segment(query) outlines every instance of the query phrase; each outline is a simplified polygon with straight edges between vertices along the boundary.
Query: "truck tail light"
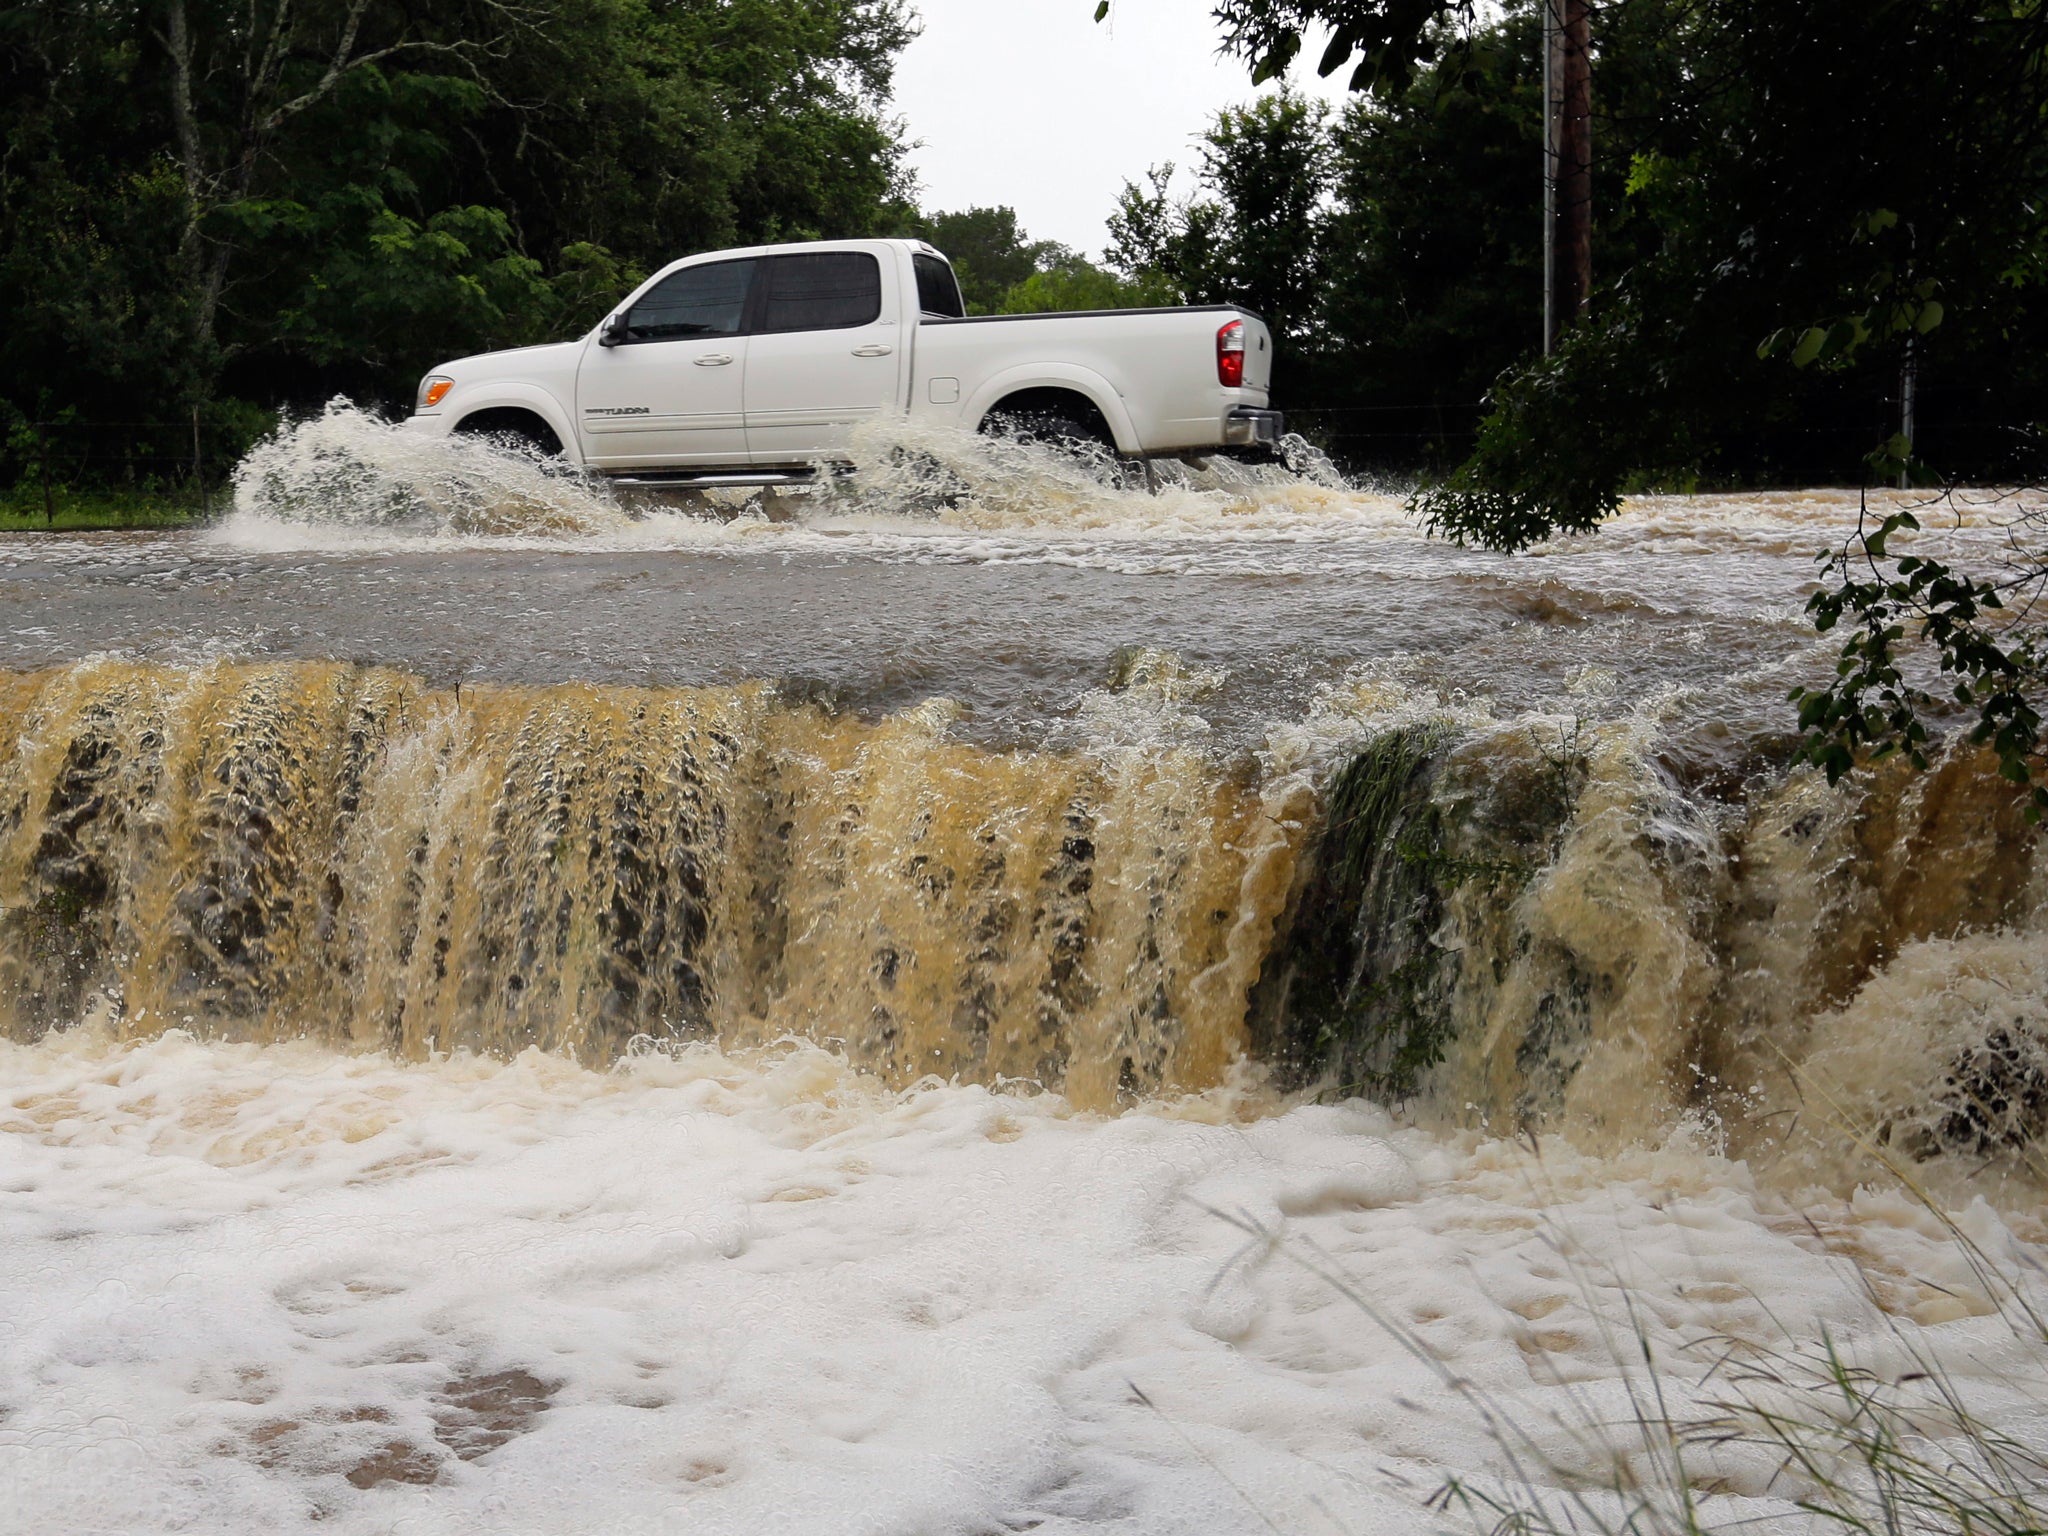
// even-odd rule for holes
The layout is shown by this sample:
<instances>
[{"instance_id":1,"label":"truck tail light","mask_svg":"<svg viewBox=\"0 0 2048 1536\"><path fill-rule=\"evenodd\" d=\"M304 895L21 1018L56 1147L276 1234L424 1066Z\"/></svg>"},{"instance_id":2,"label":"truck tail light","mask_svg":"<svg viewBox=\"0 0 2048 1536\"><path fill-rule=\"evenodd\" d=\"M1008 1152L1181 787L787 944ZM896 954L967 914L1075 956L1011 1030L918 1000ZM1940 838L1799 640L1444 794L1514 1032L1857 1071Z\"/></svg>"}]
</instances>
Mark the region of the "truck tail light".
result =
<instances>
[{"instance_id":1,"label":"truck tail light","mask_svg":"<svg viewBox=\"0 0 2048 1536\"><path fill-rule=\"evenodd\" d=\"M1224 387L1234 389L1243 387L1245 356L1245 326L1243 320L1234 320L1219 328L1216 334L1216 361L1218 382Z\"/></svg>"}]
</instances>

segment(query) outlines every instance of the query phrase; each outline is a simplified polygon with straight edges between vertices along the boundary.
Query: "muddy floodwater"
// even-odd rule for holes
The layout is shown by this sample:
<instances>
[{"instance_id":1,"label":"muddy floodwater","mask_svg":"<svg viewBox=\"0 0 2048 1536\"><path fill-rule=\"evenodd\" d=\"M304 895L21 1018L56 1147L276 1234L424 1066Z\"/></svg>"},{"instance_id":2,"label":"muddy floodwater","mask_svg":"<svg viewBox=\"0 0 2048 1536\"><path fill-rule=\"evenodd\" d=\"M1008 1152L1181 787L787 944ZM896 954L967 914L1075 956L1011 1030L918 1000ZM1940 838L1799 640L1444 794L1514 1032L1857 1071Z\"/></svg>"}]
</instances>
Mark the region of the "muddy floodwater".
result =
<instances>
[{"instance_id":1,"label":"muddy floodwater","mask_svg":"<svg viewBox=\"0 0 2048 1536\"><path fill-rule=\"evenodd\" d=\"M578 515L515 503L494 519L373 522L238 514L203 532L19 538L0 543L0 665L33 670L106 650L179 662L207 656L357 660L410 669L440 687L476 682L707 685L770 679L872 714L940 696L960 706L966 735L1026 744L1056 725L1136 647L1155 647L1216 678L1201 715L1229 746L1250 745L1363 664L1515 711L1564 695L1594 667L1606 694L1631 700L1671 689L1710 690L1731 735L1783 729L1783 680L1827 663L1802 615L1815 550L1854 517L1855 497L1832 492L1741 499L1647 498L1604 533L1514 559L1423 538L1398 497L1281 478L1171 485L1158 497L1069 482L1053 464L982 467L996 494L890 512L887 490L798 499L799 521L774 525L749 512L728 523L649 510L634 519L569 487L538 486Z\"/></svg>"},{"instance_id":2,"label":"muddy floodwater","mask_svg":"<svg viewBox=\"0 0 2048 1536\"><path fill-rule=\"evenodd\" d=\"M2048 1130L2048 873L2018 793L1967 747L1826 781L1793 763L1792 687L1828 676L1836 648L1803 617L1818 552L1854 528L1854 491L1637 498L1603 531L1507 557L1430 540L1395 493L1347 482L1305 450L1288 467L1173 469L1157 494L1020 446L946 437L864 443L857 473L808 495L635 506L546 467L408 435L339 407L259 448L239 471L233 512L195 532L0 538L0 1488L0 1530L1410 1532L1465 1519L1423 1507L1442 1481L1600 1483L1650 1344L1674 1401L1710 1410L1716 1338L1806 1361L1825 1335L1875 1371L1931 1359L2001 1426L2037 1433L2043 1363L2008 1320L2038 1281ZM1706 1491L1713 1519L1805 1532L1800 1487L1731 1450ZM2001 535L1988 501L1925 538L1964 561L1993 558ZM1499 1421L1534 1437L1509 1459Z\"/></svg>"}]
</instances>

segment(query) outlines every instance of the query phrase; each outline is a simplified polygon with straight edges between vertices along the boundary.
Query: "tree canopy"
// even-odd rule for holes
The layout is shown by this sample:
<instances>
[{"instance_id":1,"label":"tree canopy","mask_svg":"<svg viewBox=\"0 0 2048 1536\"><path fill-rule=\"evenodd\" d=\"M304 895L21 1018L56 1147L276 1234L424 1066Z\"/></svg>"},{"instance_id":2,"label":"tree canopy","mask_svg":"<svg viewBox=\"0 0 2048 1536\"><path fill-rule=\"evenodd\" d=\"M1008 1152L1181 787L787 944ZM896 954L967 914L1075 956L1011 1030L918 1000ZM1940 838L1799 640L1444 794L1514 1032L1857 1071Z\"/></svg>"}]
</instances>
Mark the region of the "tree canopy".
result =
<instances>
[{"instance_id":1,"label":"tree canopy","mask_svg":"<svg viewBox=\"0 0 2048 1536\"><path fill-rule=\"evenodd\" d=\"M440 356L547 337L588 318L648 266L708 245L894 230L911 215L900 139L884 112L894 59L913 29L899 0L557 0L542 10L498 0L422 8L381 0L119 0L107 5L58 0L0 16L0 311L0 401L16 419L61 412L113 422L200 406L224 420L237 399L268 405L344 390L394 397Z\"/></svg>"},{"instance_id":2,"label":"tree canopy","mask_svg":"<svg viewBox=\"0 0 2048 1536\"><path fill-rule=\"evenodd\" d=\"M1465 0L1218 0L1230 45L1262 80L1282 73L1317 32L1330 37L1317 65L1363 91L1326 135L1310 110L1269 98L1251 113L1300 141L1289 156L1262 155L1232 113L1218 119L1210 145L1230 144L1236 173L1288 184L1249 193L1207 164L1199 193L1172 206L1161 183L1126 188L1111 255L1200 290L1237 250L1284 245L1308 299L1240 260L1233 281L1315 324L1293 331L1297 369L1327 412L1386 413L1485 394L1463 452L1439 458L1400 434L1327 430L1355 458L1447 467L1415 500L1437 534L1509 550L1600 525L1631 488L1802 482L2039 482L2048 390L2048 14L2028 0L1607 0L1594 9L1595 269L1593 302L1549 358L1539 352L1538 152L1542 133L1538 0L1514 0L1491 15ZM2048 675L2048 636L2029 607L2048 585L2048 526L2022 502L1999 512L2011 554L1996 570L1969 571L1893 545L1947 505L1873 514L1825 559L1829 582L1813 601L1816 625L1849 632L1835 684L1798 695L1808 757L1836 777L1866 753L1922 753L1935 714L1956 712L2020 782L2033 776Z\"/></svg>"}]
</instances>

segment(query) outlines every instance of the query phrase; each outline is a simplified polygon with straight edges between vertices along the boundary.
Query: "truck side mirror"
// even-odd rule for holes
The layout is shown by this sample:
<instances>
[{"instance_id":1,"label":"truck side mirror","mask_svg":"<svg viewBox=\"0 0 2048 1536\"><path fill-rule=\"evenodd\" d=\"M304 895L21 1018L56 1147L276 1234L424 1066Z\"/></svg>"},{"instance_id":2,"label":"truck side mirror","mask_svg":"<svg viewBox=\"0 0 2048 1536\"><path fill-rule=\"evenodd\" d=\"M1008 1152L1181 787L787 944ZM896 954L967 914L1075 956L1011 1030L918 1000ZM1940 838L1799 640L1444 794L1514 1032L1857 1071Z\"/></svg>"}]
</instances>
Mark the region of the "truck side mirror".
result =
<instances>
[{"instance_id":1,"label":"truck side mirror","mask_svg":"<svg viewBox=\"0 0 2048 1536\"><path fill-rule=\"evenodd\" d=\"M622 312L608 318L601 329L599 337L599 345L606 347L613 347L628 339L628 331L626 317Z\"/></svg>"}]
</instances>

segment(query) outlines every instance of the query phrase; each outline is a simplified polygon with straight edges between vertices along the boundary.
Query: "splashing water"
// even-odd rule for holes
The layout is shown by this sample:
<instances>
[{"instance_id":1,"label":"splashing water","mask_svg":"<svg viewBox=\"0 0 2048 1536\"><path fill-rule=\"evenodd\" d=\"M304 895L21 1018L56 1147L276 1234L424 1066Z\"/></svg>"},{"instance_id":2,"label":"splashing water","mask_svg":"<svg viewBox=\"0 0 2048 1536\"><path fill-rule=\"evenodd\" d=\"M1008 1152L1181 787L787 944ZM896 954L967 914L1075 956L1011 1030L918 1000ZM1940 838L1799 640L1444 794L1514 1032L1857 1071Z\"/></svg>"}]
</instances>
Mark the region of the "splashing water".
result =
<instances>
[{"instance_id":1,"label":"splashing water","mask_svg":"<svg viewBox=\"0 0 2048 1536\"><path fill-rule=\"evenodd\" d=\"M1704 1115L1763 1167L1780 1159L1843 1189L1869 1169L1859 1155L1813 1166L1814 1142L1771 1129L1790 1102L1834 1092L1839 1122L1948 1178L1996 1176L2030 1191L2048 1114L2033 956L2045 909L2017 794L1971 754L1920 782L1884 772L1835 792L1794 774L1737 810L1688 798L1655 765L1665 701L1606 720L1534 714L1499 722L1361 679L1250 761L1210 754L1196 706L1221 680L1142 649L1080 701L1063 743L997 752L950 739L951 710L935 703L869 724L786 700L770 689L427 688L406 674L328 664L165 668L107 661L12 680L0 748L0 1019L29 1040L107 999L131 1034L176 1027L231 1040L306 1038L417 1057L462 1046L508 1055L533 1044L601 1064L640 1040L826 1040L890 1079L1032 1080L1090 1108L1216 1085L1247 1048L1302 1081L1324 1075L1427 1104L1440 1119L1563 1127L1592 1149L1655 1141Z\"/></svg>"},{"instance_id":2,"label":"splashing water","mask_svg":"<svg viewBox=\"0 0 2048 1536\"><path fill-rule=\"evenodd\" d=\"M601 482L557 469L539 455L510 443L475 437L431 438L395 426L345 400L336 400L315 416L287 422L245 456L234 473L234 506L223 531L230 539L271 524L344 533L389 532L448 537L531 534L564 536L596 534L617 529L626 519Z\"/></svg>"},{"instance_id":3,"label":"splashing water","mask_svg":"<svg viewBox=\"0 0 2048 1536\"><path fill-rule=\"evenodd\" d=\"M410 432L343 400L316 415L286 424L247 455L236 472L234 509L216 534L226 544L257 548L314 547L327 539L358 546L366 536L464 544L580 541L648 548L759 535L771 526L842 531L918 526L957 531L1032 529L1156 536L1163 532L1287 525L1345 503L1352 488L1319 449L1293 436L1282 443L1282 464L1252 467L1218 455L1192 467L1170 459L1154 465L1157 494L1148 491L1141 470L1106 453L1088 455L904 419L868 423L854 434L851 472L830 474L815 487L765 493L730 490L673 494L611 488L601 476L574 473L518 444L481 438L433 438ZM1400 514L1390 503L1375 514Z\"/></svg>"},{"instance_id":4,"label":"splashing water","mask_svg":"<svg viewBox=\"0 0 2048 1536\"><path fill-rule=\"evenodd\" d=\"M1853 493L1639 499L1608 529L1512 560L1426 541L1399 504L1294 450L1286 467L1164 467L1156 496L1118 470L998 440L893 427L862 440L854 471L785 506L733 494L688 511L641 504L478 442L436 443L340 405L277 435L242 466L235 514L205 535L0 542L0 1177L10 1224L0 1251L0 1530L736 1530L1416 1529L1437 1478L1505 1475L1495 1447L1430 1373L1286 1253L1321 1252L1459 1378L1481 1381L1570 1468L1572 1411L1622 1417L1641 1384L1609 1344L1643 1328L1680 1406L1707 1400L1701 1342L1827 1336L1873 1373L1936 1360L1996 1423L2025 1423L2044 1373L1997 1312L2048 1231L2048 869L2019 797L1979 755L1951 747L1924 777L1887 763L1832 786L1790 763L1784 691L1831 664L1800 618L1813 550L1854 516ZM1787 1488L1731 1458L1705 1496L1710 1515L1801 1531Z\"/></svg>"},{"instance_id":5,"label":"splashing water","mask_svg":"<svg viewBox=\"0 0 2048 1536\"><path fill-rule=\"evenodd\" d=\"M93 994L115 998L135 1031L177 1026L229 1038L314 1038L416 1056L461 1045L512 1054L530 1043L604 1062L637 1038L835 1038L879 1071L1040 1080L1092 1105L1166 1085L1214 1083L1238 1049L1244 987L1233 930L1272 919L1245 885L1259 799L1182 748L1137 740L1097 755L989 754L946 742L943 711L918 710L871 728L782 705L760 687L722 691L466 690L458 701L400 675L340 668L212 667L181 673L103 663L16 684L19 729L0 790L16 831L0 864L6 1019L19 1038L68 1022ZM27 808L70 802L61 834Z\"/></svg>"}]
</instances>

